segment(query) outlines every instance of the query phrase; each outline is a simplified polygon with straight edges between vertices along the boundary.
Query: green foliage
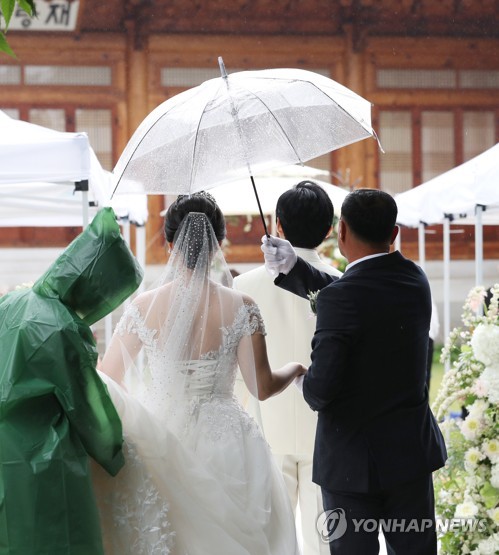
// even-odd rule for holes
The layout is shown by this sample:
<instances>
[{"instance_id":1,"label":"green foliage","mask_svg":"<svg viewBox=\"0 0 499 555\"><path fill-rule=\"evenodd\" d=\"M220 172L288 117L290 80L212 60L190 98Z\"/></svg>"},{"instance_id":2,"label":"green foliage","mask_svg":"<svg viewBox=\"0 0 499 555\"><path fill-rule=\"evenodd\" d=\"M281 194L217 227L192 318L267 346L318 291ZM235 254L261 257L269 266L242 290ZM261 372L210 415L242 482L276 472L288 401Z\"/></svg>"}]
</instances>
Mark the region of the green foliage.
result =
<instances>
[{"instance_id":1,"label":"green foliage","mask_svg":"<svg viewBox=\"0 0 499 555\"><path fill-rule=\"evenodd\" d=\"M7 29L10 23L11 18L14 11L15 5L15 1L13 0L0 0L0 6L5 23L5 28Z\"/></svg>"},{"instance_id":2,"label":"green foliage","mask_svg":"<svg viewBox=\"0 0 499 555\"><path fill-rule=\"evenodd\" d=\"M15 12L16 6L23 10L27 14L31 17L36 17L36 8L34 0L0 0L0 8L1 12L0 17L0 51L13 57L15 57L15 55L8 43L6 35L12 16Z\"/></svg>"},{"instance_id":3,"label":"green foliage","mask_svg":"<svg viewBox=\"0 0 499 555\"><path fill-rule=\"evenodd\" d=\"M340 271L344 272L348 262L341 254L338 247L338 225L339 219L335 215L333 222L333 229L331 235L319 246L318 250L325 261L329 263Z\"/></svg>"},{"instance_id":4,"label":"green foliage","mask_svg":"<svg viewBox=\"0 0 499 555\"><path fill-rule=\"evenodd\" d=\"M0 52L3 52L13 57L15 57L15 55L8 43L3 32L1 30L0 33Z\"/></svg>"}]
</instances>

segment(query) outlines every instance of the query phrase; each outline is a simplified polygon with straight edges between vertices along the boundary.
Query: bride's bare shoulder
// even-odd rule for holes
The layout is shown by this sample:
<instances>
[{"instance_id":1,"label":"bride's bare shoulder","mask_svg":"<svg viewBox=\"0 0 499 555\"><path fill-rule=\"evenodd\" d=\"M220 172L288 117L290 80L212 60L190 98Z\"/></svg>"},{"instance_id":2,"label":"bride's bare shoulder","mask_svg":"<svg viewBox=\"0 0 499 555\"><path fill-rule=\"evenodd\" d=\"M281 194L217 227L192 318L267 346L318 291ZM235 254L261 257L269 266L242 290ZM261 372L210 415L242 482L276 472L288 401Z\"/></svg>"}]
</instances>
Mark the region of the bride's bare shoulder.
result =
<instances>
[{"instance_id":1,"label":"bride's bare shoulder","mask_svg":"<svg viewBox=\"0 0 499 555\"><path fill-rule=\"evenodd\" d=\"M147 309L156 302L161 299L162 300L169 296L171 288L171 282L158 287L138 294L132 302L140 309Z\"/></svg>"},{"instance_id":2,"label":"bride's bare shoulder","mask_svg":"<svg viewBox=\"0 0 499 555\"><path fill-rule=\"evenodd\" d=\"M256 303L253 299L253 298L248 295L237 290L226 288L229 291L233 298L236 303L248 305L256 305Z\"/></svg>"}]
</instances>

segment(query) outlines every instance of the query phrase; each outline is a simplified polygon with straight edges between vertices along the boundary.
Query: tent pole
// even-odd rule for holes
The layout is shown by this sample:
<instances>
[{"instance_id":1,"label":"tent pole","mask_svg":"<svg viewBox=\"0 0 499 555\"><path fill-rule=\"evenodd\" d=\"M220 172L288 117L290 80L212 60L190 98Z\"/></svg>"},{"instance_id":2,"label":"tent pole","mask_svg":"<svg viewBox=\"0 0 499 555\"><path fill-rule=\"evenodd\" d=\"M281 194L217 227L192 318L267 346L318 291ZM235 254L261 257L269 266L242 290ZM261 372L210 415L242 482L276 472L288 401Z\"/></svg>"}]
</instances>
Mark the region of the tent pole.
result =
<instances>
[{"instance_id":1,"label":"tent pole","mask_svg":"<svg viewBox=\"0 0 499 555\"><path fill-rule=\"evenodd\" d=\"M476 213L475 226L475 275L476 273L475 284L476 286L480 286L484 285L483 270L483 229L482 214L486 207L482 205L476 205L475 209Z\"/></svg>"},{"instance_id":2,"label":"tent pole","mask_svg":"<svg viewBox=\"0 0 499 555\"><path fill-rule=\"evenodd\" d=\"M402 227L403 226L399 225L399 231L396 237L394 245L394 249L399 251L400 253L401 251L401 237Z\"/></svg>"},{"instance_id":3,"label":"tent pole","mask_svg":"<svg viewBox=\"0 0 499 555\"><path fill-rule=\"evenodd\" d=\"M425 229L426 225L424 222L420 221L418 225L418 248L419 264L422 270L426 272L425 248Z\"/></svg>"},{"instance_id":4,"label":"tent pole","mask_svg":"<svg viewBox=\"0 0 499 555\"><path fill-rule=\"evenodd\" d=\"M75 191L82 191L82 226L84 230L89 224L89 205L88 198L89 184L88 180L82 180L75 183Z\"/></svg>"},{"instance_id":5,"label":"tent pole","mask_svg":"<svg viewBox=\"0 0 499 555\"><path fill-rule=\"evenodd\" d=\"M443 279L444 323L444 336L446 340L450 333L450 224L452 219L452 215L446 214L443 223ZM445 372L451 368L448 359L445 364Z\"/></svg>"}]
</instances>

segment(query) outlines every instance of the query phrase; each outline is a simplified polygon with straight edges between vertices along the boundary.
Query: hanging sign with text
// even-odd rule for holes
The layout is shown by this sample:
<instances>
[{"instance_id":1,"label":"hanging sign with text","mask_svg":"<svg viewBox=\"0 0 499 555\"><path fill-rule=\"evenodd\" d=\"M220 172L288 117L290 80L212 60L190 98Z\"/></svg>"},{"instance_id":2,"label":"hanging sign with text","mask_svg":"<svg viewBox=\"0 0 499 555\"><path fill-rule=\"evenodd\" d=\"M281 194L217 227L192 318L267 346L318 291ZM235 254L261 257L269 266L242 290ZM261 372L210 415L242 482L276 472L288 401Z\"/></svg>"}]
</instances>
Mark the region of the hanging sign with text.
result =
<instances>
[{"instance_id":1,"label":"hanging sign with text","mask_svg":"<svg viewBox=\"0 0 499 555\"><path fill-rule=\"evenodd\" d=\"M16 8L12 16L9 27L9 31L75 31L80 2L77 0L59 0L47 1L36 1L37 17L31 18L20 8Z\"/></svg>"}]
</instances>

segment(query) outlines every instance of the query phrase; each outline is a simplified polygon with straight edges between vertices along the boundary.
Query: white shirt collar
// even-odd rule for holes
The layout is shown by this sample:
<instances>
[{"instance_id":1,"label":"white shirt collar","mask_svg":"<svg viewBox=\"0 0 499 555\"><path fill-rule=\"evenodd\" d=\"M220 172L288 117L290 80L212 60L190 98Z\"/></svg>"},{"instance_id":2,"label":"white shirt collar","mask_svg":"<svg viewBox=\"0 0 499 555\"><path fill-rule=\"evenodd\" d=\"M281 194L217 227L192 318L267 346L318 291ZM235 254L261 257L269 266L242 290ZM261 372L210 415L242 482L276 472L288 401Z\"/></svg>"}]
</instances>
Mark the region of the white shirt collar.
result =
<instances>
[{"instance_id":1,"label":"white shirt collar","mask_svg":"<svg viewBox=\"0 0 499 555\"><path fill-rule=\"evenodd\" d=\"M361 262L383 256L384 256L390 253L375 253L377 254L368 255L359 259L356 260L346 266L345 271L346 272L351 268Z\"/></svg>"},{"instance_id":2,"label":"white shirt collar","mask_svg":"<svg viewBox=\"0 0 499 555\"><path fill-rule=\"evenodd\" d=\"M296 247L293 247L296 252L297 256L301 258L307 262L312 263L323 262L318 253L315 249L308 249Z\"/></svg>"}]
</instances>

